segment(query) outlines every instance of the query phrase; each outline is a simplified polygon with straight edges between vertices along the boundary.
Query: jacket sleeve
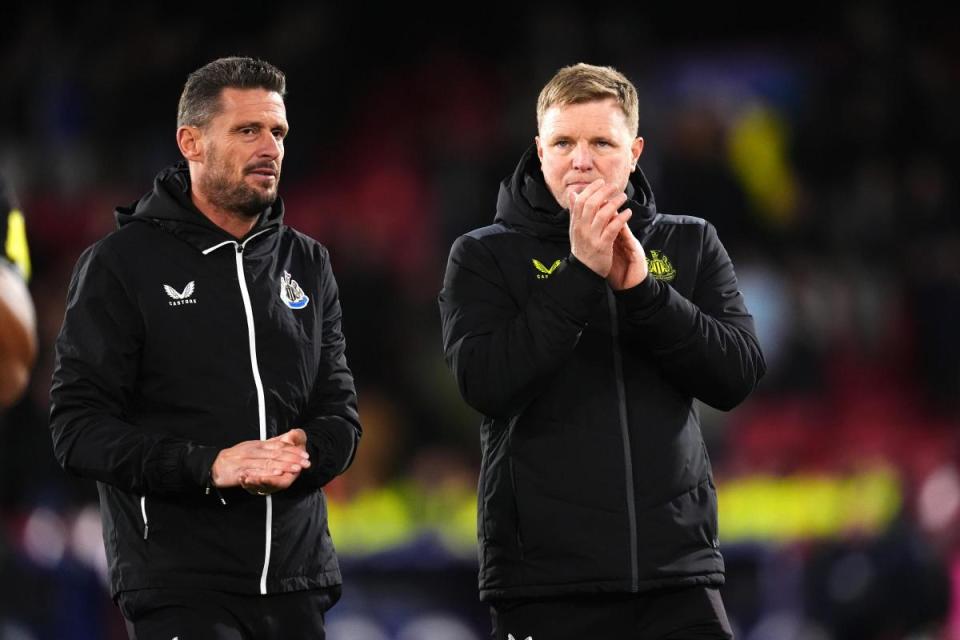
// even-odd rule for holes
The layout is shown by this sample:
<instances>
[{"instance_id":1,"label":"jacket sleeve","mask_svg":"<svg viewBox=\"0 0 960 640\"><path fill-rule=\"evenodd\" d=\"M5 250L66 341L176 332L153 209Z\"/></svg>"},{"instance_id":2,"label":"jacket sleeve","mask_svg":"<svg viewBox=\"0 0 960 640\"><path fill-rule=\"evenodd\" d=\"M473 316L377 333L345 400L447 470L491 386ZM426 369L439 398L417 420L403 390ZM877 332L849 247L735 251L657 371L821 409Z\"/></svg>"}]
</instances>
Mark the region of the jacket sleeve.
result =
<instances>
[{"instance_id":1,"label":"jacket sleeve","mask_svg":"<svg viewBox=\"0 0 960 640\"><path fill-rule=\"evenodd\" d=\"M85 251L79 260L69 286L64 322L56 342L51 399L50 425L55 455L62 467L73 474L103 482L140 495L159 495L202 490L218 449L158 433L149 433L127 421L127 412L134 395L144 331L142 316L117 274L119 264L102 242Z\"/></svg>"},{"instance_id":2,"label":"jacket sleeve","mask_svg":"<svg viewBox=\"0 0 960 640\"><path fill-rule=\"evenodd\" d=\"M745 399L765 372L766 367L755 332L753 319L747 310L740 292L732 263L713 226L707 223L703 235L700 264L692 299L688 300L669 285L649 276L637 287L616 293L626 339L637 343L651 353L668 379L680 390L718 409L729 410Z\"/></svg>"},{"instance_id":3,"label":"jacket sleeve","mask_svg":"<svg viewBox=\"0 0 960 640\"><path fill-rule=\"evenodd\" d=\"M574 350L589 316L599 303L604 290L604 280L571 256L521 305L507 290L500 264L480 241L464 235L452 247L439 300L445 357L455 376L461 395L469 405L489 417L504 418L513 414L537 394L540 385L554 373Z\"/></svg>"},{"instance_id":4,"label":"jacket sleeve","mask_svg":"<svg viewBox=\"0 0 960 640\"><path fill-rule=\"evenodd\" d=\"M301 426L307 434L311 466L303 473L298 481L316 487L321 487L346 470L353 461L362 431L357 410L357 398L353 376L348 366L345 354L345 339L341 329L342 314L337 285L330 265L329 254L324 250L321 288L323 312L321 359L308 407Z\"/></svg>"}]
</instances>

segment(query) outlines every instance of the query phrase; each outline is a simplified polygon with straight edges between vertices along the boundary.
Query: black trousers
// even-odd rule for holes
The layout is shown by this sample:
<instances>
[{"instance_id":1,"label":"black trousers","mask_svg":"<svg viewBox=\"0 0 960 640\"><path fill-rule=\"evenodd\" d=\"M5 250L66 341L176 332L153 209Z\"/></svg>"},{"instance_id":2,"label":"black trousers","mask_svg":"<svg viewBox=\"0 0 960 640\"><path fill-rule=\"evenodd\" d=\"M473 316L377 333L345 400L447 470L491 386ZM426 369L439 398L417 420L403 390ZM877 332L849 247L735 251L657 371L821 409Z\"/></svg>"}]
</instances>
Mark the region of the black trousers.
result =
<instances>
[{"instance_id":1,"label":"black trousers","mask_svg":"<svg viewBox=\"0 0 960 640\"><path fill-rule=\"evenodd\" d=\"M715 588L692 587L637 594L618 594L584 595L548 599L500 601L492 603L493 640L656 640L731 640L733 635L719 591Z\"/></svg>"},{"instance_id":2,"label":"black trousers","mask_svg":"<svg viewBox=\"0 0 960 640\"><path fill-rule=\"evenodd\" d=\"M324 621L325 612L340 598L340 587L328 589L292 592L265 596L228 593L197 589L148 589L122 592L118 597L118 604L125 619L130 640L325 640Z\"/></svg>"}]
</instances>

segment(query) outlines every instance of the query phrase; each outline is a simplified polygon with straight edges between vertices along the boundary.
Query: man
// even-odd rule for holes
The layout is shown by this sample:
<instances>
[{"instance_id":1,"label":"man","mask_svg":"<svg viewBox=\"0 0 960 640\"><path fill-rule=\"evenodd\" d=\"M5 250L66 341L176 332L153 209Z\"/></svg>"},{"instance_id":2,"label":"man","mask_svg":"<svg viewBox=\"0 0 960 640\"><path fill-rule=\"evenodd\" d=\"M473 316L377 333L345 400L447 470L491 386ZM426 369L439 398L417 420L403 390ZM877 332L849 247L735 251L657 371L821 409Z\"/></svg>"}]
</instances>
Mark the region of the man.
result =
<instances>
[{"instance_id":1,"label":"man","mask_svg":"<svg viewBox=\"0 0 960 640\"><path fill-rule=\"evenodd\" d=\"M637 93L631 82L612 68L580 64L560 70L541 91L537 107L538 137L500 189L495 223L459 238L452 248L440 300L445 354L465 400L482 414L482 462L479 489L480 597L491 605L495 637L540 640L599 638L730 638L731 632L717 588L724 581L724 565L719 549L715 490L693 399L724 409L737 405L753 388L765 369L751 318L738 291L733 267L712 226L701 219L657 213L651 188L637 167L644 140L638 136Z\"/></svg>"},{"instance_id":2,"label":"man","mask_svg":"<svg viewBox=\"0 0 960 640\"><path fill-rule=\"evenodd\" d=\"M37 352L35 312L26 283L30 273L30 261L23 216L9 187L0 180L0 410L13 405L25 391Z\"/></svg>"},{"instance_id":3,"label":"man","mask_svg":"<svg viewBox=\"0 0 960 640\"><path fill-rule=\"evenodd\" d=\"M69 289L65 320L57 343L50 418L56 456L65 469L98 482L112 592L125 616L130 637L140 640L180 638L324 638L323 614L338 599L341 577L327 526L323 486L351 464L360 434L353 378L345 360L340 305L327 249L283 224L283 204L277 193L287 132L284 74L267 62L237 57L214 60L189 76L180 99L176 140L184 161L159 173L150 192L131 207L117 209L118 230L89 248L80 258Z\"/></svg>"}]
</instances>

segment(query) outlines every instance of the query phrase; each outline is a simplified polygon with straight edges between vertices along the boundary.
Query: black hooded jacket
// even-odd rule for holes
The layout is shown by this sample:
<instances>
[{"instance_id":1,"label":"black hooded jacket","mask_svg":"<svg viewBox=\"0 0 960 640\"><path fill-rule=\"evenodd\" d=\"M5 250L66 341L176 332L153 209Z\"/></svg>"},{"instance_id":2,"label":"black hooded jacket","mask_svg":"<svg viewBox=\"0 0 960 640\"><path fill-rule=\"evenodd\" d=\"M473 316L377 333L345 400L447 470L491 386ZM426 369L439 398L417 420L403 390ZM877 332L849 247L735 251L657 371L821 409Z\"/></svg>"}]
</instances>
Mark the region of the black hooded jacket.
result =
<instances>
[{"instance_id":1,"label":"black hooded jacket","mask_svg":"<svg viewBox=\"0 0 960 640\"><path fill-rule=\"evenodd\" d=\"M262 214L256 227L239 242L210 222L189 201L189 173L182 162L158 174L153 190L132 207L117 209L119 229L83 252L69 287L65 320L57 341L51 401L51 427L56 457L67 471L97 480L112 592L155 587L192 587L244 593L274 593L338 585L342 580L327 526L326 502L321 487L351 464L360 434L354 383L345 358L340 303L326 248L282 224L283 206L280 200ZM242 441L270 438L296 427L306 430L311 464L289 489L267 497L253 496L240 489L210 491L208 473L219 451Z\"/></svg>"},{"instance_id":2,"label":"black hooded jacket","mask_svg":"<svg viewBox=\"0 0 960 640\"><path fill-rule=\"evenodd\" d=\"M578 592L637 592L669 586L722 583L724 568L718 541L716 493L693 398L721 409L731 409L746 397L766 370L751 319L738 290L733 267L712 226L701 219L657 213L650 185L638 169L627 190L633 215L629 225L646 251L651 274L635 288L614 293L600 277L570 255L567 216L547 189L533 147L523 157L514 175L501 184L495 223L462 236L453 244L439 301L445 354L464 399L481 413L482 464L479 487L480 594L482 600L559 595Z\"/></svg>"}]
</instances>

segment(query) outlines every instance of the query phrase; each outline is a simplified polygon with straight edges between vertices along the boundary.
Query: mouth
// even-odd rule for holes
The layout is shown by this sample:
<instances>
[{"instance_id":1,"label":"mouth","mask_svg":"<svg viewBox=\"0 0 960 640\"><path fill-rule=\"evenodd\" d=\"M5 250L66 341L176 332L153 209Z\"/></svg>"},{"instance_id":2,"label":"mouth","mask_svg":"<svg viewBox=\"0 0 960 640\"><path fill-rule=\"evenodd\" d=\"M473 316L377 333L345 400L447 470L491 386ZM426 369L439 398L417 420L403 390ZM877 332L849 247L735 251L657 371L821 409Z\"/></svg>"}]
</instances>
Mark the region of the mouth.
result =
<instances>
[{"instance_id":1,"label":"mouth","mask_svg":"<svg viewBox=\"0 0 960 640\"><path fill-rule=\"evenodd\" d=\"M276 179L278 176L278 171L272 167L268 166L264 167L255 167L247 171L248 174L264 178L272 178Z\"/></svg>"},{"instance_id":2,"label":"mouth","mask_svg":"<svg viewBox=\"0 0 960 640\"><path fill-rule=\"evenodd\" d=\"M584 190L588 186L593 182L591 181L577 181L573 182L568 182L566 185L566 189L570 190L578 194Z\"/></svg>"}]
</instances>

